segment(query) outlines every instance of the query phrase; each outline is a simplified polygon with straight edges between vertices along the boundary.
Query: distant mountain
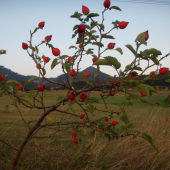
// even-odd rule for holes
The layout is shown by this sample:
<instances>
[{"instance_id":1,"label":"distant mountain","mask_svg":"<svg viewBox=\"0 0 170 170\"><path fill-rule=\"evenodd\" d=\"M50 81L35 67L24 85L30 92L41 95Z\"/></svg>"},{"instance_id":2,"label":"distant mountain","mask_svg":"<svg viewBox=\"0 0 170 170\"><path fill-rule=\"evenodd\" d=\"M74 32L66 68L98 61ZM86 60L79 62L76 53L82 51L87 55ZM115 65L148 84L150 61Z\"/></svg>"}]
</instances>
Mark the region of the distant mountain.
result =
<instances>
[{"instance_id":1,"label":"distant mountain","mask_svg":"<svg viewBox=\"0 0 170 170\"><path fill-rule=\"evenodd\" d=\"M20 73L13 72L13 71L9 69L4 67L5 66L0 66L0 70L2 70L4 74L7 74L8 75L7 80L12 79L14 79L18 81L22 84L23 84L23 80L27 80L27 81L32 77L38 77L33 75L28 76L20 75ZM91 75L88 79L85 80L90 80L92 77L93 74L94 76L97 72L97 69L91 66L87 68L77 74L77 76L78 78L81 74L82 76L84 72L89 72L90 76ZM61 75L56 78L47 78L50 80L56 82L62 83L62 82L66 81L67 78L65 74L63 74ZM28 84L29 85L26 85L27 88L36 87L40 83L39 80L37 80L33 82ZM99 80L106 80L106 78L108 75L100 71L99 72ZM52 86L50 85L52 84L47 81L44 82L44 84ZM78 79L80 81L83 79L80 79L82 78ZM92 79L94 80L97 78Z\"/></svg>"}]
</instances>

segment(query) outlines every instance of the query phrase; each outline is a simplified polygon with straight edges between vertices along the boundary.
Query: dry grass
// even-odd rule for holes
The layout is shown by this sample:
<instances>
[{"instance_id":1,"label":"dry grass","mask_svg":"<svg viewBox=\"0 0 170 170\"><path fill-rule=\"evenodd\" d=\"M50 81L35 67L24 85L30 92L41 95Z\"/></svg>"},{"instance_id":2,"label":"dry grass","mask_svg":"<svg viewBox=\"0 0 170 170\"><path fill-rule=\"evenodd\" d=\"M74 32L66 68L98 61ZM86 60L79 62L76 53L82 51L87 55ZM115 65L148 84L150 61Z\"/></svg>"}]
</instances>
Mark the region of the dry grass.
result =
<instances>
[{"instance_id":1,"label":"dry grass","mask_svg":"<svg viewBox=\"0 0 170 170\"><path fill-rule=\"evenodd\" d=\"M72 143L71 133L72 129L65 132L59 132L56 136L49 139L32 139L23 152L21 159L17 168L19 170L62 170L115 170L166 170L170 169L170 121L169 108L163 108L155 106L146 106L143 104L127 108L130 120L136 125L136 129L151 135L158 145L159 148L157 153L148 142L140 137L133 139L132 136L110 141L107 140L102 132L93 133L89 130L87 134L80 133L79 136L83 139L82 143L76 145ZM3 136L7 141L17 147L21 142L27 131L24 124L13 106L7 111L1 106L10 101L6 97L2 104L0 102L0 112L1 116L0 125L0 136ZM0 170L4 170L9 169L10 164L15 152L1 142L0 145ZM24 116L27 121L31 120L35 120L40 113L36 111L31 112L27 109L21 108L23 112ZM50 104L53 100L48 93L46 97L49 98L46 102ZM110 104L109 107L112 108L117 109L117 105ZM45 134L50 133L54 130L49 128L48 131L44 131ZM52 117L58 119L55 114L50 116ZM96 116L100 117L102 113L98 113ZM164 92L160 92L164 98ZM57 115L59 119L61 115ZM97 107L102 107L101 104Z\"/></svg>"}]
</instances>

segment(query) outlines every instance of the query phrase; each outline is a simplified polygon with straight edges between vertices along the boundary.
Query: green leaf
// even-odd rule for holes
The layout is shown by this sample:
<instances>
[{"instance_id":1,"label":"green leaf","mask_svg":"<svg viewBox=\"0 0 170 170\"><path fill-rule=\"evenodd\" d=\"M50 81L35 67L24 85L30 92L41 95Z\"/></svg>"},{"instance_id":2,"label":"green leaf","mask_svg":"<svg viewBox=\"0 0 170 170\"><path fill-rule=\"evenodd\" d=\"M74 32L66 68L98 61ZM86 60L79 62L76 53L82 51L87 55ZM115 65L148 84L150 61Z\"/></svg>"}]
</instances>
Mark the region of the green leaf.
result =
<instances>
[{"instance_id":1,"label":"green leaf","mask_svg":"<svg viewBox=\"0 0 170 170\"><path fill-rule=\"evenodd\" d=\"M129 44L126 44L128 45L124 45L136 56L137 54L133 47Z\"/></svg>"},{"instance_id":2,"label":"green leaf","mask_svg":"<svg viewBox=\"0 0 170 170\"><path fill-rule=\"evenodd\" d=\"M162 55L161 51L158 50L154 48L150 48L152 49L147 50L147 55L153 54L154 55Z\"/></svg>"},{"instance_id":3,"label":"green leaf","mask_svg":"<svg viewBox=\"0 0 170 170\"><path fill-rule=\"evenodd\" d=\"M58 61L57 63L57 58L55 58L52 63L51 66L51 70L58 64L60 63Z\"/></svg>"},{"instance_id":4,"label":"green leaf","mask_svg":"<svg viewBox=\"0 0 170 170\"><path fill-rule=\"evenodd\" d=\"M145 133L143 133L142 136L142 138L146 139L153 147L155 150L158 150L158 147L156 143L152 138L151 136Z\"/></svg>"},{"instance_id":5,"label":"green leaf","mask_svg":"<svg viewBox=\"0 0 170 170\"><path fill-rule=\"evenodd\" d=\"M170 79L166 80L165 81L169 83L170 83Z\"/></svg>"},{"instance_id":6,"label":"green leaf","mask_svg":"<svg viewBox=\"0 0 170 170\"><path fill-rule=\"evenodd\" d=\"M6 50L0 50L0 54L6 54Z\"/></svg>"},{"instance_id":7,"label":"green leaf","mask_svg":"<svg viewBox=\"0 0 170 170\"><path fill-rule=\"evenodd\" d=\"M86 29L90 29L89 30L91 29L90 26L85 24Z\"/></svg>"},{"instance_id":8,"label":"green leaf","mask_svg":"<svg viewBox=\"0 0 170 170\"><path fill-rule=\"evenodd\" d=\"M9 90L10 88L11 93L13 93L13 87L9 85Z\"/></svg>"},{"instance_id":9,"label":"green leaf","mask_svg":"<svg viewBox=\"0 0 170 170\"><path fill-rule=\"evenodd\" d=\"M56 100L57 101L58 101L64 98L64 96L58 96Z\"/></svg>"},{"instance_id":10,"label":"green leaf","mask_svg":"<svg viewBox=\"0 0 170 170\"><path fill-rule=\"evenodd\" d=\"M73 48L77 49L77 47L75 46L70 46L69 49Z\"/></svg>"},{"instance_id":11,"label":"green leaf","mask_svg":"<svg viewBox=\"0 0 170 170\"><path fill-rule=\"evenodd\" d=\"M104 57L108 62L109 63L113 65L116 69L119 69L121 65L118 61L117 58L109 56L105 57Z\"/></svg>"},{"instance_id":12,"label":"green leaf","mask_svg":"<svg viewBox=\"0 0 170 170\"><path fill-rule=\"evenodd\" d=\"M92 64L95 65L111 65L109 66L113 65L108 61L105 59L100 59L96 61Z\"/></svg>"},{"instance_id":13,"label":"green leaf","mask_svg":"<svg viewBox=\"0 0 170 170\"><path fill-rule=\"evenodd\" d=\"M148 45L147 44L147 42L145 40L147 37L145 33L143 32L141 33L137 36L137 37L135 41L137 41L141 43L142 44Z\"/></svg>"},{"instance_id":14,"label":"green leaf","mask_svg":"<svg viewBox=\"0 0 170 170\"><path fill-rule=\"evenodd\" d=\"M77 41L76 44L78 44L83 43L84 39L83 35L82 37L81 35L78 39L77 37Z\"/></svg>"},{"instance_id":15,"label":"green leaf","mask_svg":"<svg viewBox=\"0 0 170 170\"><path fill-rule=\"evenodd\" d=\"M93 54L93 51L91 50L95 50L91 48L87 50L86 54Z\"/></svg>"},{"instance_id":16,"label":"green leaf","mask_svg":"<svg viewBox=\"0 0 170 170\"><path fill-rule=\"evenodd\" d=\"M153 62L157 65L159 65L159 61L156 57L158 56L154 56L150 57Z\"/></svg>"},{"instance_id":17,"label":"green leaf","mask_svg":"<svg viewBox=\"0 0 170 170\"><path fill-rule=\"evenodd\" d=\"M98 76L98 73L96 73L96 74L91 77L94 78Z\"/></svg>"},{"instance_id":18,"label":"green leaf","mask_svg":"<svg viewBox=\"0 0 170 170\"><path fill-rule=\"evenodd\" d=\"M91 44L96 45L97 45L101 47L104 47L103 43L98 42L94 42Z\"/></svg>"},{"instance_id":19,"label":"green leaf","mask_svg":"<svg viewBox=\"0 0 170 170\"><path fill-rule=\"evenodd\" d=\"M134 128L135 127L134 124L130 123L127 127L128 128Z\"/></svg>"},{"instance_id":20,"label":"green leaf","mask_svg":"<svg viewBox=\"0 0 170 170\"><path fill-rule=\"evenodd\" d=\"M121 120L126 123L128 120L128 119L127 115L124 115L120 117Z\"/></svg>"},{"instance_id":21,"label":"green leaf","mask_svg":"<svg viewBox=\"0 0 170 170\"><path fill-rule=\"evenodd\" d=\"M147 86L150 92L157 93L157 91L152 87L148 85Z\"/></svg>"},{"instance_id":22,"label":"green leaf","mask_svg":"<svg viewBox=\"0 0 170 170\"><path fill-rule=\"evenodd\" d=\"M77 11L72 15L69 17L74 18L78 18L79 19L83 14L77 12Z\"/></svg>"},{"instance_id":23,"label":"green leaf","mask_svg":"<svg viewBox=\"0 0 170 170\"><path fill-rule=\"evenodd\" d=\"M95 17L100 15L96 13L91 13L86 17L90 17L89 18L91 17Z\"/></svg>"},{"instance_id":24,"label":"green leaf","mask_svg":"<svg viewBox=\"0 0 170 170\"><path fill-rule=\"evenodd\" d=\"M38 79L38 77L33 77L29 79L28 82L29 83L34 81Z\"/></svg>"},{"instance_id":25,"label":"green leaf","mask_svg":"<svg viewBox=\"0 0 170 170\"><path fill-rule=\"evenodd\" d=\"M69 75L70 72L70 64L66 61L64 65L66 70Z\"/></svg>"},{"instance_id":26,"label":"green leaf","mask_svg":"<svg viewBox=\"0 0 170 170\"><path fill-rule=\"evenodd\" d=\"M112 35L102 34L101 33L102 38L113 39L115 39Z\"/></svg>"},{"instance_id":27,"label":"green leaf","mask_svg":"<svg viewBox=\"0 0 170 170\"><path fill-rule=\"evenodd\" d=\"M98 99L94 97L88 97L86 100L89 102L99 103Z\"/></svg>"},{"instance_id":28,"label":"green leaf","mask_svg":"<svg viewBox=\"0 0 170 170\"><path fill-rule=\"evenodd\" d=\"M133 95L130 95L126 98L129 99L137 99L135 100L139 99L139 96L135 94L131 94Z\"/></svg>"},{"instance_id":29,"label":"green leaf","mask_svg":"<svg viewBox=\"0 0 170 170\"><path fill-rule=\"evenodd\" d=\"M80 25L75 25L73 28L73 30L77 29L79 26Z\"/></svg>"},{"instance_id":30,"label":"green leaf","mask_svg":"<svg viewBox=\"0 0 170 170\"><path fill-rule=\"evenodd\" d=\"M94 85L92 82L86 81L87 84L93 87Z\"/></svg>"},{"instance_id":31,"label":"green leaf","mask_svg":"<svg viewBox=\"0 0 170 170\"><path fill-rule=\"evenodd\" d=\"M33 34L39 29L41 28L38 27L36 28L35 28L32 34Z\"/></svg>"},{"instance_id":32,"label":"green leaf","mask_svg":"<svg viewBox=\"0 0 170 170\"><path fill-rule=\"evenodd\" d=\"M112 6L108 9L113 9L121 11L121 9L117 6Z\"/></svg>"},{"instance_id":33,"label":"green leaf","mask_svg":"<svg viewBox=\"0 0 170 170\"><path fill-rule=\"evenodd\" d=\"M118 47L119 48L114 49L117 50L122 56L123 52L122 49Z\"/></svg>"},{"instance_id":34,"label":"green leaf","mask_svg":"<svg viewBox=\"0 0 170 170\"><path fill-rule=\"evenodd\" d=\"M8 84L6 85L15 83L16 85L20 85L20 83L18 81L14 80L9 80L5 83Z\"/></svg>"},{"instance_id":35,"label":"green leaf","mask_svg":"<svg viewBox=\"0 0 170 170\"><path fill-rule=\"evenodd\" d=\"M46 73L46 70L43 68L42 67L43 75L47 74Z\"/></svg>"},{"instance_id":36,"label":"green leaf","mask_svg":"<svg viewBox=\"0 0 170 170\"><path fill-rule=\"evenodd\" d=\"M141 67L140 67L137 66L133 68L133 70L136 70L143 71Z\"/></svg>"},{"instance_id":37,"label":"green leaf","mask_svg":"<svg viewBox=\"0 0 170 170\"><path fill-rule=\"evenodd\" d=\"M67 55L64 55L60 56L60 59L64 59L70 57Z\"/></svg>"},{"instance_id":38,"label":"green leaf","mask_svg":"<svg viewBox=\"0 0 170 170\"><path fill-rule=\"evenodd\" d=\"M133 103L129 101L129 102L126 103L127 106L132 106L133 104Z\"/></svg>"}]
</instances>

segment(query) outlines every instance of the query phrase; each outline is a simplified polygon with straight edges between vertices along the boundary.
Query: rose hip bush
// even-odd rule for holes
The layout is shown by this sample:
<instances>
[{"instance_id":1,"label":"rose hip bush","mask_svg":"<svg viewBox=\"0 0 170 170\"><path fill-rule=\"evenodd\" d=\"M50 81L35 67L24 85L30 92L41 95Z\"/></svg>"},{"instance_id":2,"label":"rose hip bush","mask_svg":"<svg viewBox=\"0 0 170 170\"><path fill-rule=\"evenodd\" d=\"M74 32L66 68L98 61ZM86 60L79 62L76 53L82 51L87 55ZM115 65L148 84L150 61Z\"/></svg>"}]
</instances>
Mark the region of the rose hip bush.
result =
<instances>
[{"instance_id":1,"label":"rose hip bush","mask_svg":"<svg viewBox=\"0 0 170 170\"><path fill-rule=\"evenodd\" d=\"M149 97L157 91L151 86L144 84L146 80L153 80L158 71L158 66L160 65L160 61L169 55L169 54L160 58L162 52L154 48L139 51L140 46L146 45L149 38L149 32L145 30L136 37L136 47L132 47L129 43L126 46L132 53L134 60L126 66L124 70L121 69L121 64L116 57L108 56L102 57L107 50L114 50L116 56L116 52L123 54L122 48L116 46L116 41L111 33L115 29L121 29L120 32L128 26L129 22L116 20L112 22L111 29L107 32L105 32L104 19L105 21L104 14L110 10L122 11L118 6L111 6L110 0L106 0L102 3L104 7L101 16L101 23L99 23L94 19L100 15L96 13L91 13L88 7L82 5L82 13L76 12L70 17L78 20L78 24L73 27L74 32L71 38L75 38L75 45L70 46L69 49L75 49L75 55L72 56L64 54L60 51L60 47L50 44L53 35L44 35L45 39L35 46L32 42L33 35L38 31L42 30L45 26L45 22L40 22L33 32L30 32L30 39L27 43L23 42L22 47L35 62L35 66L39 72L40 77L39 78L41 82L38 86L38 90L31 96L33 101L32 103L25 100L18 90L22 90L25 94L24 85L38 79L38 78L30 78L28 81L25 81L23 87L17 80L9 80L5 82L7 76L2 73L0 74L1 92L0 96L5 95L13 96L14 102L14 106L21 104L26 107L32 109L39 109L42 113L34 125L29 122L26 122L21 114L23 120L29 131L20 145L17 150L10 169L15 169L23 150L27 144L38 132L42 127L45 128L51 127L58 128L67 126L73 129L71 136L73 144L78 144L81 142L78 137L80 129L84 128L101 133L104 133L106 138L109 140L113 140L129 136L136 138L137 136L146 139L156 150L158 149L157 145L150 135L135 130L135 125L129 120L126 108L127 105L132 105L132 99L136 99L150 104L152 104L144 100L145 95ZM46 88L44 84L45 80L53 84L66 88L68 91L67 95L63 98L61 98L51 106L44 105L44 94ZM62 69L67 78L67 83L52 82L45 77L46 73L45 69L51 60L51 71L57 65L61 64ZM80 70L79 65L82 59L86 55L90 55L92 58L92 65L97 66L97 71L95 75L91 75L87 72L86 72L79 76L77 76ZM108 82L103 84L99 84L99 73L100 65L104 65L109 66L116 70L118 77L108 77ZM119 92L123 92L125 95L125 101L119 104L119 111L109 110L105 101L109 97L115 97ZM47 117L50 113L57 112L74 117L75 121L63 120L49 122ZM51 51L51 56L40 56L38 48L42 45L48 46ZM76 80L82 80L86 82L86 86L81 90L75 90L73 85ZM151 72L146 79L139 79L145 72L148 69L157 64L157 70ZM82 112L81 114L74 111L74 114L71 110L75 103L81 108ZM100 110L95 106L101 98L104 101L103 110ZM140 95L132 94L127 90L132 87L138 90ZM91 97L91 91L100 91L100 96L96 97ZM106 116L96 119L95 114L98 112L103 112ZM166 74L169 69L167 68L160 68L159 72L162 75ZM140 67L141 60L145 60L148 64L146 68ZM114 120L114 115L119 115L120 120L118 121ZM59 106L66 105L69 109L64 110ZM102 39L108 39L108 44L103 44ZM93 46L98 48L97 52L94 52ZM38 101L42 106L36 105L35 101ZM119 127L119 122L123 122L125 124ZM86 79L91 76L91 81ZM91 83L93 79L95 79L95 83ZM38 95L40 96L41 100L37 99ZM1 54L5 53L4 49ZM30 90L29 94L33 92Z\"/></svg>"}]
</instances>

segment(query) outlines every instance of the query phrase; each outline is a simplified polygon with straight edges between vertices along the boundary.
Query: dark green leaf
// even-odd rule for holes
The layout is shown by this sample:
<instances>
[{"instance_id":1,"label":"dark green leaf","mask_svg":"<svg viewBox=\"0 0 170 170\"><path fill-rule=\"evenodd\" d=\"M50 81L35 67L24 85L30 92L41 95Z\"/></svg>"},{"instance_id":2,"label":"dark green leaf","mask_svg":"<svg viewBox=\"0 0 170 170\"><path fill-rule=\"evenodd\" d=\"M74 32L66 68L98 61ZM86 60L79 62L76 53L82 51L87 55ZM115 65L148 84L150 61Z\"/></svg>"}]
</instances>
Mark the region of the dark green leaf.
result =
<instances>
[{"instance_id":1,"label":"dark green leaf","mask_svg":"<svg viewBox=\"0 0 170 170\"><path fill-rule=\"evenodd\" d=\"M51 70L58 64L60 63L57 62L57 58L55 58L52 63L51 66Z\"/></svg>"},{"instance_id":2,"label":"dark green leaf","mask_svg":"<svg viewBox=\"0 0 170 170\"><path fill-rule=\"evenodd\" d=\"M131 94L133 95L130 95L126 98L129 99L139 99L139 96L135 94Z\"/></svg>"},{"instance_id":3,"label":"dark green leaf","mask_svg":"<svg viewBox=\"0 0 170 170\"><path fill-rule=\"evenodd\" d=\"M81 35L78 39L77 37L77 41L76 44L78 44L83 43L84 39L83 35L82 37Z\"/></svg>"},{"instance_id":4,"label":"dark green leaf","mask_svg":"<svg viewBox=\"0 0 170 170\"><path fill-rule=\"evenodd\" d=\"M6 54L6 50L0 50L0 54Z\"/></svg>"},{"instance_id":5,"label":"dark green leaf","mask_svg":"<svg viewBox=\"0 0 170 170\"><path fill-rule=\"evenodd\" d=\"M77 49L77 47L75 46L70 46L69 49L73 48Z\"/></svg>"},{"instance_id":6,"label":"dark green leaf","mask_svg":"<svg viewBox=\"0 0 170 170\"><path fill-rule=\"evenodd\" d=\"M101 47L105 47L104 46L102 43L98 42L94 42L91 44L96 45L97 45Z\"/></svg>"},{"instance_id":7,"label":"dark green leaf","mask_svg":"<svg viewBox=\"0 0 170 170\"><path fill-rule=\"evenodd\" d=\"M114 49L117 50L122 56L123 52L122 49L118 47L119 48Z\"/></svg>"},{"instance_id":8,"label":"dark green leaf","mask_svg":"<svg viewBox=\"0 0 170 170\"><path fill-rule=\"evenodd\" d=\"M100 15L96 13L91 13L86 17L90 17L89 18L91 17L95 17Z\"/></svg>"},{"instance_id":9,"label":"dark green leaf","mask_svg":"<svg viewBox=\"0 0 170 170\"><path fill-rule=\"evenodd\" d=\"M134 128L134 124L130 123L127 127L128 128Z\"/></svg>"},{"instance_id":10,"label":"dark green leaf","mask_svg":"<svg viewBox=\"0 0 170 170\"><path fill-rule=\"evenodd\" d=\"M108 62L109 63L115 67L117 69L119 69L121 65L118 61L117 58L109 56L105 57L104 57Z\"/></svg>"},{"instance_id":11,"label":"dark green leaf","mask_svg":"<svg viewBox=\"0 0 170 170\"><path fill-rule=\"evenodd\" d=\"M146 34L143 32L144 33L140 33L137 37L135 41L137 41L141 43L142 44L148 45L147 44L147 43L145 39L147 38Z\"/></svg>"},{"instance_id":12,"label":"dark green leaf","mask_svg":"<svg viewBox=\"0 0 170 170\"><path fill-rule=\"evenodd\" d=\"M121 9L117 6L112 6L108 9L113 9L121 11Z\"/></svg>"},{"instance_id":13,"label":"dark green leaf","mask_svg":"<svg viewBox=\"0 0 170 170\"><path fill-rule=\"evenodd\" d=\"M20 85L20 83L18 81L14 80L9 80L5 83L8 85L9 84L13 84L14 83L18 85Z\"/></svg>"},{"instance_id":14,"label":"dark green leaf","mask_svg":"<svg viewBox=\"0 0 170 170\"><path fill-rule=\"evenodd\" d=\"M38 79L38 77L33 77L29 79L28 82L29 83L34 81Z\"/></svg>"},{"instance_id":15,"label":"dark green leaf","mask_svg":"<svg viewBox=\"0 0 170 170\"><path fill-rule=\"evenodd\" d=\"M68 74L70 73L70 64L67 62L65 62L65 68Z\"/></svg>"},{"instance_id":16,"label":"dark green leaf","mask_svg":"<svg viewBox=\"0 0 170 170\"><path fill-rule=\"evenodd\" d=\"M124 45L136 56L137 54L133 47L129 44L126 44L128 45Z\"/></svg>"},{"instance_id":17,"label":"dark green leaf","mask_svg":"<svg viewBox=\"0 0 170 170\"><path fill-rule=\"evenodd\" d=\"M100 59L96 61L92 64L95 65L111 65L109 66L113 65L108 61L105 59Z\"/></svg>"},{"instance_id":18,"label":"dark green leaf","mask_svg":"<svg viewBox=\"0 0 170 170\"><path fill-rule=\"evenodd\" d=\"M102 38L112 39L116 39L111 35L101 34L102 36Z\"/></svg>"}]
</instances>

